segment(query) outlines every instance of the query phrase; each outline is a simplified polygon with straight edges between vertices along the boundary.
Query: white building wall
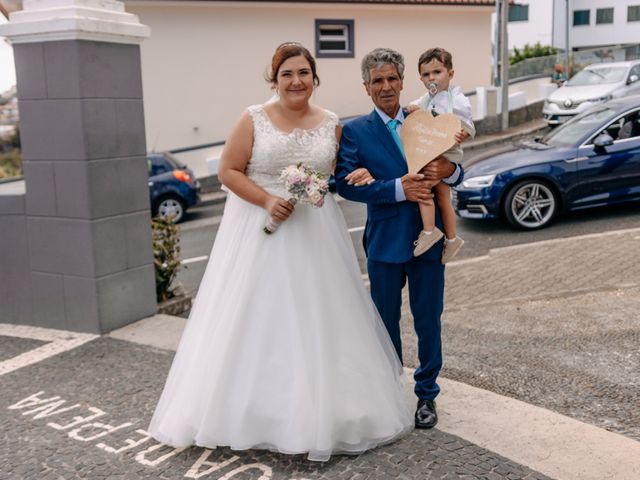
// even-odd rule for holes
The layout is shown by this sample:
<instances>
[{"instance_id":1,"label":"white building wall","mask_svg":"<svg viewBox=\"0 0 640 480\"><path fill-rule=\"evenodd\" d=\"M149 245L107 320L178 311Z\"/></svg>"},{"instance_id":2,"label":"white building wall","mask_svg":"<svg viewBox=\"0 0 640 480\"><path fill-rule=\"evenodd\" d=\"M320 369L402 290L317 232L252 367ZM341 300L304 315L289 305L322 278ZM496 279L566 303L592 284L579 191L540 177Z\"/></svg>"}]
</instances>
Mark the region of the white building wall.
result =
<instances>
[{"instance_id":1,"label":"white building wall","mask_svg":"<svg viewBox=\"0 0 640 480\"><path fill-rule=\"evenodd\" d=\"M552 45L553 27L552 16L554 0L542 0L520 1L515 0L518 5L529 5L529 19L526 21L508 22L508 42L510 51L516 46L519 50L526 44L533 45L538 42L543 45ZM497 24L497 19L494 7L491 19L492 27L492 39L495 39Z\"/></svg>"},{"instance_id":2,"label":"white building wall","mask_svg":"<svg viewBox=\"0 0 640 480\"><path fill-rule=\"evenodd\" d=\"M551 45L552 39L552 22L550 21L553 5L553 0L535 0L527 2L516 1L517 4L529 6L529 17L528 21L508 22L508 41L510 51L515 47L521 49L527 43L533 46L537 41L542 45Z\"/></svg>"},{"instance_id":3,"label":"white building wall","mask_svg":"<svg viewBox=\"0 0 640 480\"><path fill-rule=\"evenodd\" d=\"M573 48L580 48L584 47L625 44L640 43L640 22L627 22L627 7L631 5L640 5L640 0L573 0L571 3L571 22L573 19L573 10L577 10L590 9L590 26L578 26L572 27L571 42ZM596 25L596 8L609 8L614 7L614 24Z\"/></svg>"},{"instance_id":4,"label":"white building wall","mask_svg":"<svg viewBox=\"0 0 640 480\"><path fill-rule=\"evenodd\" d=\"M328 5L273 3L236 5L232 2L144 2L128 1L126 10L139 16L141 23L151 26L151 37L142 44L142 63L148 150L162 150L199 145L224 139L247 105L265 102L273 94L263 78L276 46L284 41L300 41L314 53L314 19L319 18L353 19L355 23L355 41L356 57L352 59L318 59L318 67L321 84L314 98L315 102L343 116L362 114L371 110L372 104L362 85L359 65L363 54L377 47L387 46L404 53L407 64L403 102L407 103L425 92L417 73L417 60L421 52L430 47L441 46L451 51L454 57L455 83L467 91L489 83L491 58L490 17L492 7L437 6L433 7L367 5L360 7L332 4Z\"/></svg>"},{"instance_id":5,"label":"white building wall","mask_svg":"<svg viewBox=\"0 0 640 480\"><path fill-rule=\"evenodd\" d=\"M627 22L627 7L633 5L640 5L640 0L569 0L570 44L571 49L630 44L640 44L640 22ZM554 9L554 33L553 37L554 45L560 48L564 48L565 42L565 0L555 0ZM614 7L614 17L613 24L596 24L596 12L598 8L610 8ZM573 27L573 14L574 10L590 10L590 25L578 26Z\"/></svg>"}]
</instances>

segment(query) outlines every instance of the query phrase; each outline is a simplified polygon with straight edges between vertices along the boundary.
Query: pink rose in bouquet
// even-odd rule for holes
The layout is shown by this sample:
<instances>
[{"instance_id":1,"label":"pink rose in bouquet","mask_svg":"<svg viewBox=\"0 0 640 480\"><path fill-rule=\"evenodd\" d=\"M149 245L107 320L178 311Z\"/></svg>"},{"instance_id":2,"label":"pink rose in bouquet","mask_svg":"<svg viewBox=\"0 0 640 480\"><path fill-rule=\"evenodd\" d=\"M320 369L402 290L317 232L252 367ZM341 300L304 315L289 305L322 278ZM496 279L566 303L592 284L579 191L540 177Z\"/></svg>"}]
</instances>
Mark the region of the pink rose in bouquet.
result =
<instances>
[{"instance_id":1,"label":"pink rose in bouquet","mask_svg":"<svg viewBox=\"0 0 640 480\"><path fill-rule=\"evenodd\" d=\"M283 181L289 196L288 201L293 204L300 203L311 205L319 208L323 206L325 196L329 190L328 180L324 174L300 162L296 165L290 165L283 169L279 179ZM268 234L274 233L281 223L271 218L270 218L264 228L264 232Z\"/></svg>"}]
</instances>

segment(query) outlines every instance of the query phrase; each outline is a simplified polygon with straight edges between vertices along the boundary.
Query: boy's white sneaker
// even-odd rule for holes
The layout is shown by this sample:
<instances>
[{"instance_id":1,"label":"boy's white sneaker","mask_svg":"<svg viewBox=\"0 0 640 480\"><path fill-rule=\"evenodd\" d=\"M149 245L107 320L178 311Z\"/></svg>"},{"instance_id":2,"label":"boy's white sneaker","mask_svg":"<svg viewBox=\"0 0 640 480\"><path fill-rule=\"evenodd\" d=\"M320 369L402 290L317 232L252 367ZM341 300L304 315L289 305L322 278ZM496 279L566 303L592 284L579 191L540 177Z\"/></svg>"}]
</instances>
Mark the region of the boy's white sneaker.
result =
<instances>
[{"instance_id":1,"label":"boy's white sneaker","mask_svg":"<svg viewBox=\"0 0 640 480\"><path fill-rule=\"evenodd\" d=\"M414 243L415 249L414 247L413 255L417 257L422 254L428 250L440 240L443 236L442 232L438 227L434 227L433 231L429 233L424 230L421 231L418 238Z\"/></svg>"},{"instance_id":2,"label":"boy's white sneaker","mask_svg":"<svg viewBox=\"0 0 640 480\"><path fill-rule=\"evenodd\" d=\"M457 235L453 240L449 241L447 238L444 243L444 247L442 257L442 264L446 264L453 259L463 245L465 241Z\"/></svg>"}]
</instances>

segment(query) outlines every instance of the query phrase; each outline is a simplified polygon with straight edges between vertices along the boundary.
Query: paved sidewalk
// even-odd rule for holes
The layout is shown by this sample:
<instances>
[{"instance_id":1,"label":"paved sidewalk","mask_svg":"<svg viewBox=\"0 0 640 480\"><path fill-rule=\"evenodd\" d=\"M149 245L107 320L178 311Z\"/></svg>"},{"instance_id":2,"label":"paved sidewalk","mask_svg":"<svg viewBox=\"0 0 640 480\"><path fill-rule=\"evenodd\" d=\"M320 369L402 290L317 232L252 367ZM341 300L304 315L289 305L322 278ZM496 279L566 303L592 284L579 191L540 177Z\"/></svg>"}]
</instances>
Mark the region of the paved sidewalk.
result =
<instances>
[{"instance_id":1,"label":"paved sidewalk","mask_svg":"<svg viewBox=\"0 0 640 480\"><path fill-rule=\"evenodd\" d=\"M466 141L463 145L465 152L469 153L482 148L490 147L517 140L521 137L535 135L541 135L550 128L541 118L511 127L505 130L490 134L480 135L473 139Z\"/></svg>"},{"instance_id":2,"label":"paved sidewalk","mask_svg":"<svg viewBox=\"0 0 640 480\"><path fill-rule=\"evenodd\" d=\"M0 423L6 446L0 453L0 479L161 479L198 478L224 480L443 479L513 479L637 480L640 476L640 418L636 407L640 393L640 269L634 259L640 258L640 228L492 250L486 257L451 264L447 272L448 307L443 322L445 361L439 400L440 423L433 431L415 431L396 442L356 457L336 456L324 464L310 463L300 456L291 457L262 451L236 452L223 448L212 451L201 448L173 449L149 439L145 429L163 384L185 320L166 316L152 317L99 338L54 337L54 342L75 341L79 346L0 376L4 388L0 389ZM0 329L0 349L6 362L18 353L38 350L49 338L40 329L35 336L9 325ZM414 337L405 311L404 326L407 366L412 366ZM14 341L21 334L24 343Z\"/></svg>"},{"instance_id":3,"label":"paved sidewalk","mask_svg":"<svg viewBox=\"0 0 640 480\"><path fill-rule=\"evenodd\" d=\"M356 457L336 456L324 464L310 463L300 456L291 457L262 451L236 452L222 448L213 451L201 448L173 449L152 440L145 430L161 389L185 320L161 315L147 319L103 337L79 336L30 327L0 325L0 403L0 423L4 447L0 452L0 479L176 479L181 478L279 480L328 479L516 479L637 480L640 476L640 420L636 405L640 394L640 318L640 267L630 259L640 258L640 228L499 249L482 258L454 263L447 268L447 308L443 324L445 361L439 400L440 424L432 431L416 431L396 442ZM413 345L408 315L403 318L408 367L412 365Z\"/></svg>"},{"instance_id":4,"label":"paved sidewalk","mask_svg":"<svg viewBox=\"0 0 640 480\"><path fill-rule=\"evenodd\" d=\"M615 478L640 479L640 414L638 407L640 392L640 264L640 233L639 229L547 241L492 250L486 257L452 263L447 269L446 310L443 319L444 377L544 408L559 415L557 419L569 417L617 434L603 439L596 433L575 435L560 428L564 421L558 420L556 428L544 422L525 422L524 432L516 427L522 423L517 418L509 419L493 410L489 402L482 411L469 407L481 420L467 424L468 431L455 433L467 439L553 477L584 479ZM406 290L402 324L407 366L416 366L417 356ZM613 471L611 452L605 453L607 444L621 441L635 454L626 458L626 470ZM499 436L482 439L476 434L488 428L482 423L488 417L500 422L488 430ZM523 450L517 438L519 434L540 439ZM570 461L568 465L559 465L558 452Z\"/></svg>"}]
</instances>

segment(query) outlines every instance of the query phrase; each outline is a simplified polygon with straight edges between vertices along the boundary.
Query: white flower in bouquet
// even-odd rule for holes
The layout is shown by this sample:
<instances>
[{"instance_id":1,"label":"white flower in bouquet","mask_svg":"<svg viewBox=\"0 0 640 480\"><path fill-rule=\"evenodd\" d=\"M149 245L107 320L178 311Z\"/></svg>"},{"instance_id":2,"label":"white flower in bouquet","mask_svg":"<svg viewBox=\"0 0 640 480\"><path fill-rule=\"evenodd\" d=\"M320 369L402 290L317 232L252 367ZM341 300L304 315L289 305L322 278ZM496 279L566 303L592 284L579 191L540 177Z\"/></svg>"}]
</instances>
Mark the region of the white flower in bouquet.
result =
<instances>
[{"instance_id":1,"label":"white flower in bouquet","mask_svg":"<svg viewBox=\"0 0 640 480\"><path fill-rule=\"evenodd\" d=\"M298 202L311 205L319 208L323 206L325 196L329 190L328 181L323 173L316 170L300 162L296 165L289 165L283 169L279 178L283 181L289 196L288 201L294 205ZM265 233L270 234L276 231L280 223L272 218L270 218L264 228Z\"/></svg>"}]
</instances>

